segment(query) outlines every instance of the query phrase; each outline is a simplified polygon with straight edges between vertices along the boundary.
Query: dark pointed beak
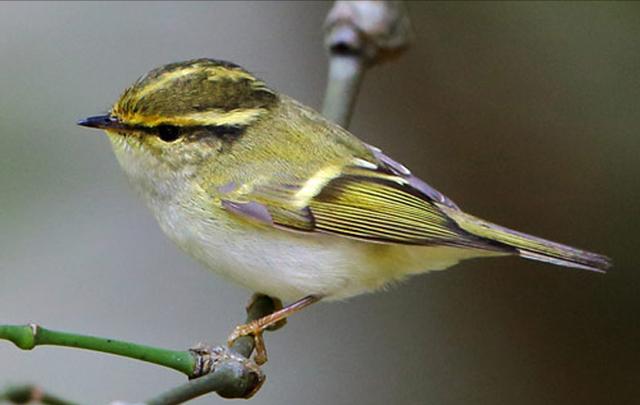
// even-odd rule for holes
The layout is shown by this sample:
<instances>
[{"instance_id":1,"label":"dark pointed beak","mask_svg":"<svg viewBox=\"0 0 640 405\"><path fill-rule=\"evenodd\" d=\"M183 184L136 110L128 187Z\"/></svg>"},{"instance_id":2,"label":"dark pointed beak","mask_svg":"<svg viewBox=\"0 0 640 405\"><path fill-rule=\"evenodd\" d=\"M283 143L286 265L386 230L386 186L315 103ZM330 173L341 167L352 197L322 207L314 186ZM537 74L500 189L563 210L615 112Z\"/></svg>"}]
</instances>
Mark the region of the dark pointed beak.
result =
<instances>
[{"instance_id":1,"label":"dark pointed beak","mask_svg":"<svg viewBox=\"0 0 640 405\"><path fill-rule=\"evenodd\" d=\"M108 115L93 116L80 120L76 123L79 125L92 128L107 129L119 127L120 125L117 119L107 114Z\"/></svg>"}]
</instances>

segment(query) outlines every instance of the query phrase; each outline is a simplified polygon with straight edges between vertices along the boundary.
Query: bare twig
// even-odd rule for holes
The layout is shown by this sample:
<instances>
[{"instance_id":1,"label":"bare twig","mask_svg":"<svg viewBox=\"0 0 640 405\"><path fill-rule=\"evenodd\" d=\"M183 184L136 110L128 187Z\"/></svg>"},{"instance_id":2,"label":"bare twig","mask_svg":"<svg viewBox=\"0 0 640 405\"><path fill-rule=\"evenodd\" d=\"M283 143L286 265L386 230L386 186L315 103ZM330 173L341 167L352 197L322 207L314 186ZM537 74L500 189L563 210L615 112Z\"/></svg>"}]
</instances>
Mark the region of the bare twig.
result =
<instances>
[{"instance_id":1,"label":"bare twig","mask_svg":"<svg viewBox=\"0 0 640 405\"><path fill-rule=\"evenodd\" d=\"M368 0L364 1L337 1L329 13L325 22L325 45L330 55L328 79L323 106L323 114L341 126L348 127L363 76L367 68L399 55L409 43L410 25L407 13L403 3L399 1L381 1Z\"/></svg>"},{"instance_id":2,"label":"bare twig","mask_svg":"<svg viewBox=\"0 0 640 405\"><path fill-rule=\"evenodd\" d=\"M258 366L251 360L225 347L220 346L214 348L209 351L213 359L211 373L183 384L145 402L146 405L169 405L180 404L203 395L214 392L225 398L250 398L258 391L265 379L264 375Z\"/></svg>"}]
</instances>

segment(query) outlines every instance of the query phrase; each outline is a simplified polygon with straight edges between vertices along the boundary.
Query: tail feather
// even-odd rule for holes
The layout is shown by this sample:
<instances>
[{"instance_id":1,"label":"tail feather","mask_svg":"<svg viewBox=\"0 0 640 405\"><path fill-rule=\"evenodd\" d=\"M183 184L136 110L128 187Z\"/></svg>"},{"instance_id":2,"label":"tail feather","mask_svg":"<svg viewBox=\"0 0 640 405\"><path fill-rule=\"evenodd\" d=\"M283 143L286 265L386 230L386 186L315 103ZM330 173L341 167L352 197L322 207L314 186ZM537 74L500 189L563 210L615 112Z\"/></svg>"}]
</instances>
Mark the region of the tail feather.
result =
<instances>
[{"instance_id":1,"label":"tail feather","mask_svg":"<svg viewBox=\"0 0 640 405\"><path fill-rule=\"evenodd\" d=\"M488 222L459 211L449 211L448 213L463 230L475 236L502 244L512 248L523 258L564 266L599 272L604 272L611 267L611 261L608 257L522 233Z\"/></svg>"}]
</instances>

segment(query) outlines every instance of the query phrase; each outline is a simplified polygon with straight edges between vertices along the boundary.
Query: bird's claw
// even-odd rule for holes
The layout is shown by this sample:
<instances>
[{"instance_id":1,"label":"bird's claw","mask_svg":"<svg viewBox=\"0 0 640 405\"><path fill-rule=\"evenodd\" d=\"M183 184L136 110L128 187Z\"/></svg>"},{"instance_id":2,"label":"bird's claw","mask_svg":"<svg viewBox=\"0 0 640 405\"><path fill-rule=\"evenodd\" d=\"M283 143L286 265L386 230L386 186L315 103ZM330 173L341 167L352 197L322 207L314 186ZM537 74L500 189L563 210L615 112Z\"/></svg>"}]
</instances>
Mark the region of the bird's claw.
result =
<instances>
[{"instance_id":1,"label":"bird's claw","mask_svg":"<svg viewBox=\"0 0 640 405\"><path fill-rule=\"evenodd\" d=\"M259 365L266 363L268 359L265 345L263 335L264 330L268 328L271 325L261 325L256 322L252 322L237 326L229 337L227 342L230 349L236 341L241 337L250 336L254 339L254 351L255 349L254 359L255 363Z\"/></svg>"}]
</instances>

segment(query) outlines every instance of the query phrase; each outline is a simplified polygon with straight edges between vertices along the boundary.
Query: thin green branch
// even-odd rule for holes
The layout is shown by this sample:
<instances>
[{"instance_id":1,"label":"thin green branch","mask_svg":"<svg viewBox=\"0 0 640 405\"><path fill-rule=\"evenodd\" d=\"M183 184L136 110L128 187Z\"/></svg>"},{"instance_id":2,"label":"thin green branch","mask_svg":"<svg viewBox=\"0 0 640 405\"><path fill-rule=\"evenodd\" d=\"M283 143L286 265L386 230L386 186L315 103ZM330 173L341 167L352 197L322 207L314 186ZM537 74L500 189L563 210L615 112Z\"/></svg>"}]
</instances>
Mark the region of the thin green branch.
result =
<instances>
[{"instance_id":1,"label":"thin green branch","mask_svg":"<svg viewBox=\"0 0 640 405\"><path fill-rule=\"evenodd\" d=\"M12 386L8 387L2 392L0 392L0 402L6 402L14 404L25 404L35 402L46 405L78 405L77 403L66 400L44 391L39 387L31 385L20 385L18 386Z\"/></svg>"},{"instance_id":2,"label":"thin green branch","mask_svg":"<svg viewBox=\"0 0 640 405\"><path fill-rule=\"evenodd\" d=\"M191 351L178 351L170 350L107 338L97 337L57 331L47 329L34 324L28 325L0 325L0 339L8 340L12 342L18 347L24 350L31 350L38 346L49 345L78 348L112 354L139 360L170 368L180 372L192 378L196 369L196 359Z\"/></svg>"},{"instance_id":3,"label":"thin green branch","mask_svg":"<svg viewBox=\"0 0 640 405\"><path fill-rule=\"evenodd\" d=\"M0 325L0 339L11 341L18 347L24 350L31 350L38 346L51 345L97 351L139 360L170 368L183 373L190 378L197 378L146 402L153 405L176 404L214 391L225 398L247 398L255 394L264 381L264 376L258 366L249 359L254 348L254 339L249 336L238 339L231 349L220 347L213 348L201 347L185 351L175 351L106 338L82 335L46 329L35 324L27 325ZM273 312L277 307L276 300L264 295L255 295L247 309L247 321L257 319ZM24 386L18 391L14 390L11 398L20 398L18 394L27 395L30 391ZM3 398L10 399L6 392ZM54 397L48 395L49 400L53 401ZM66 405L64 401L58 404Z\"/></svg>"}]
</instances>

